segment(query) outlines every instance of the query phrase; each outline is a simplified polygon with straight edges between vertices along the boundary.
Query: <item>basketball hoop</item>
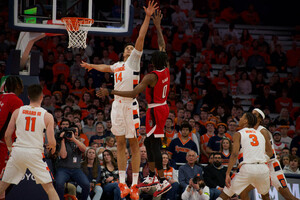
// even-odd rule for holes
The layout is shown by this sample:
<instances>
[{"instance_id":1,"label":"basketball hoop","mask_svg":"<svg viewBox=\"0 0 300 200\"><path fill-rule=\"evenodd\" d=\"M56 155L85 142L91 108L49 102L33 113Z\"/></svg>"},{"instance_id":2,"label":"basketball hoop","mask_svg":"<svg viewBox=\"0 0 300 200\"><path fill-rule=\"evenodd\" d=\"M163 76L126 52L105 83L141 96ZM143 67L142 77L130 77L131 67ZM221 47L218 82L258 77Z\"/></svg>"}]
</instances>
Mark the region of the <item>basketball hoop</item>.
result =
<instances>
[{"instance_id":1,"label":"basketball hoop","mask_svg":"<svg viewBox=\"0 0 300 200\"><path fill-rule=\"evenodd\" d=\"M66 18L62 18L61 20L65 25L68 32L69 38L69 43L68 48L84 48L84 50L87 46L86 43L87 33L89 29L94 22L94 20L92 19L87 18L69 17L64 17Z\"/></svg>"}]
</instances>

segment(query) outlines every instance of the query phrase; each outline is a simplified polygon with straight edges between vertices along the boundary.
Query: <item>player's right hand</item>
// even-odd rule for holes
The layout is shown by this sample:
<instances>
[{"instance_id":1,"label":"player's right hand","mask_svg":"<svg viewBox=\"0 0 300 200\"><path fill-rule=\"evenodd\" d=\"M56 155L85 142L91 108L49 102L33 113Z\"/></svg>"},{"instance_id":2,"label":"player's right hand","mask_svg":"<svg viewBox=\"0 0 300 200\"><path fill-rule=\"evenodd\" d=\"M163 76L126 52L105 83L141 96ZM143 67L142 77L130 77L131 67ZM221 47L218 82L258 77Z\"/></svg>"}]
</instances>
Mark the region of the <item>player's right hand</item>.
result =
<instances>
[{"instance_id":1,"label":"player's right hand","mask_svg":"<svg viewBox=\"0 0 300 200\"><path fill-rule=\"evenodd\" d=\"M107 88L98 88L100 89L96 92L96 96L100 98L104 97L109 95L109 92Z\"/></svg>"},{"instance_id":2,"label":"player's right hand","mask_svg":"<svg viewBox=\"0 0 300 200\"><path fill-rule=\"evenodd\" d=\"M230 188L231 184L231 179L230 175L226 174L226 177L225 182L227 187Z\"/></svg>"},{"instance_id":3,"label":"player's right hand","mask_svg":"<svg viewBox=\"0 0 300 200\"><path fill-rule=\"evenodd\" d=\"M146 15L151 16L155 11L156 10L158 9L157 1L155 4L153 0L148 2L148 7L146 8L145 6L143 7L146 14Z\"/></svg>"},{"instance_id":4,"label":"player's right hand","mask_svg":"<svg viewBox=\"0 0 300 200\"><path fill-rule=\"evenodd\" d=\"M81 65L80 63L81 67L83 67L89 71L93 69L90 65L90 64L87 63L83 61L81 61Z\"/></svg>"}]
</instances>

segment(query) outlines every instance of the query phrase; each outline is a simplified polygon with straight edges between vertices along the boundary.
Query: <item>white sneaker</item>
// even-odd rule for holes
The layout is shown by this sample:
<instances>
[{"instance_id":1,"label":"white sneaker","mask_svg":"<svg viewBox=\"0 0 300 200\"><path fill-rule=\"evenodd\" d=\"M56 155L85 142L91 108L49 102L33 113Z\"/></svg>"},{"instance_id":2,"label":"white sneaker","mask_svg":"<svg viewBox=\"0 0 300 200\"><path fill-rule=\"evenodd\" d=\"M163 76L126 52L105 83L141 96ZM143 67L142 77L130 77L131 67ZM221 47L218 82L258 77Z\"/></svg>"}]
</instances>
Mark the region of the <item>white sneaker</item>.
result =
<instances>
[{"instance_id":1,"label":"white sneaker","mask_svg":"<svg viewBox=\"0 0 300 200\"><path fill-rule=\"evenodd\" d=\"M168 191L172 188L171 184L166 180L164 180L162 184L160 183L156 185L156 192L152 195L155 197L156 197L160 196Z\"/></svg>"},{"instance_id":2,"label":"white sneaker","mask_svg":"<svg viewBox=\"0 0 300 200\"><path fill-rule=\"evenodd\" d=\"M156 176L153 177L147 176L143 182L137 185L137 188L145 188L153 186L159 183L159 182Z\"/></svg>"}]
</instances>

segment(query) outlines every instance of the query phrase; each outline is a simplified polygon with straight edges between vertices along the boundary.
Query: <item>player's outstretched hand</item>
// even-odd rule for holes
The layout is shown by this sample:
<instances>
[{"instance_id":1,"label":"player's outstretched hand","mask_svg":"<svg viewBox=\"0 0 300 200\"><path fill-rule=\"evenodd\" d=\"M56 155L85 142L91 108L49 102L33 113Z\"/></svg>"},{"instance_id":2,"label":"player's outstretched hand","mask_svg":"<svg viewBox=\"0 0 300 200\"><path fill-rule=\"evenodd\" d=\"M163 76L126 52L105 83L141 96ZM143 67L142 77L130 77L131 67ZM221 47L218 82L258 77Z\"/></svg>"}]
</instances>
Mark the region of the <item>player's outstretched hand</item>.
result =
<instances>
[{"instance_id":1,"label":"player's outstretched hand","mask_svg":"<svg viewBox=\"0 0 300 200\"><path fill-rule=\"evenodd\" d=\"M83 67L89 71L93 69L90 65L91 64L85 63L87 62L82 61L80 65L82 66L80 67Z\"/></svg>"},{"instance_id":2,"label":"player's outstretched hand","mask_svg":"<svg viewBox=\"0 0 300 200\"><path fill-rule=\"evenodd\" d=\"M149 0L148 5L147 9L144 5L143 7L145 12L147 16L151 16L155 11L156 10L158 9L157 1L155 4L154 1L150 1Z\"/></svg>"},{"instance_id":3,"label":"player's outstretched hand","mask_svg":"<svg viewBox=\"0 0 300 200\"><path fill-rule=\"evenodd\" d=\"M231 179L230 175L226 174L226 177L225 182L227 187L230 188L231 184Z\"/></svg>"},{"instance_id":4,"label":"player's outstretched hand","mask_svg":"<svg viewBox=\"0 0 300 200\"><path fill-rule=\"evenodd\" d=\"M161 10L156 10L158 11L154 12L153 16L151 17L155 26L156 27L160 26L161 22L162 17L163 19L163 15L161 14Z\"/></svg>"},{"instance_id":5,"label":"player's outstretched hand","mask_svg":"<svg viewBox=\"0 0 300 200\"><path fill-rule=\"evenodd\" d=\"M96 96L100 98L104 97L109 95L109 90L106 88L98 88L100 89L96 92Z\"/></svg>"}]
</instances>

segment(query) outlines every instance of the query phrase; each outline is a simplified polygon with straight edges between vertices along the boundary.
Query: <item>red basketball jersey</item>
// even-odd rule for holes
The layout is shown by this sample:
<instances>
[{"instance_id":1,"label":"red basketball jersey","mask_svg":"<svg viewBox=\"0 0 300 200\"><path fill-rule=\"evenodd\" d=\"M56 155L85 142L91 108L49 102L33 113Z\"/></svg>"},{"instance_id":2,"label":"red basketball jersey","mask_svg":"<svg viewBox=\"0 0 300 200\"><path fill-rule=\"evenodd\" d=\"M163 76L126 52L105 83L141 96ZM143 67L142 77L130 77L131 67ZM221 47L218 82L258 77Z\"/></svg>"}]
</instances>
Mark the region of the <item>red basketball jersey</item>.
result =
<instances>
[{"instance_id":1,"label":"red basketball jersey","mask_svg":"<svg viewBox=\"0 0 300 200\"><path fill-rule=\"evenodd\" d=\"M146 89L146 99L148 104L155 103L163 103L167 100L170 88L170 75L169 70L170 69L166 68L162 70L157 70L150 72L156 74L158 79L156 84L154 87L154 88L148 86Z\"/></svg>"}]
</instances>

